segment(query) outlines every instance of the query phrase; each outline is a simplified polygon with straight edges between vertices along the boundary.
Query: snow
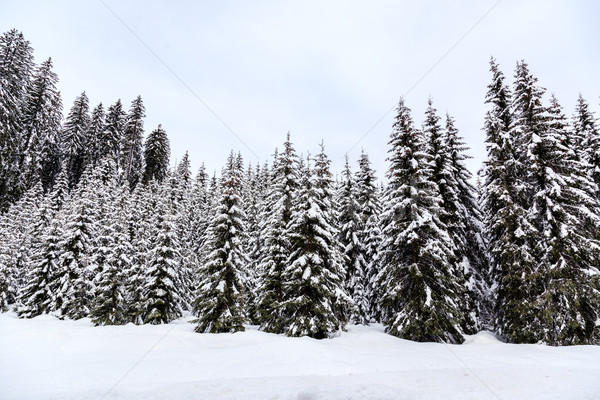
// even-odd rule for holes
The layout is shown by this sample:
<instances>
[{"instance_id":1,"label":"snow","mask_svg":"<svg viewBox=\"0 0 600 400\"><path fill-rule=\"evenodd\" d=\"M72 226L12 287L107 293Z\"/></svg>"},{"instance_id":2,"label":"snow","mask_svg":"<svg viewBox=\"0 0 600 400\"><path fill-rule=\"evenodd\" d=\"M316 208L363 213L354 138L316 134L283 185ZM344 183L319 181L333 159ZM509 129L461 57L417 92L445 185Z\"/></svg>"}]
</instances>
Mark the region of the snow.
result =
<instances>
[{"instance_id":1,"label":"snow","mask_svg":"<svg viewBox=\"0 0 600 400\"><path fill-rule=\"evenodd\" d=\"M600 346L578 346L557 348L535 345L514 345L501 343L490 331L467 337L464 345L410 342L385 334L381 325L353 326L333 339L319 341L307 338L293 338L261 332L251 325L246 331L233 334L197 334L188 316L167 325L93 327L89 320L61 321L47 315L28 320L19 320L14 313L3 313L0 319L0 400L87 399L177 399L288 399L292 400L327 399L475 399L547 400L600 399Z\"/></svg>"}]
</instances>

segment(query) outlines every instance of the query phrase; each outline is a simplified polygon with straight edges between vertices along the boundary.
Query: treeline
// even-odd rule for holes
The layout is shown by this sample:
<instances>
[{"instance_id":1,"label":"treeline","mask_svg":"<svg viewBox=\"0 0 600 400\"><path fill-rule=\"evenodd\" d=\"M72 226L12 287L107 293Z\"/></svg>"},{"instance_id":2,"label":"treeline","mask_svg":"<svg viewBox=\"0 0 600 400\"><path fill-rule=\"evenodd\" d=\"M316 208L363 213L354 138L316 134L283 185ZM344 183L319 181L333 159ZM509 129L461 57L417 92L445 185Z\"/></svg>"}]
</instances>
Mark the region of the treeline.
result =
<instances>
[{"instance_id":1,"label":"treeline","mask_svg":"<svg viewBox=\"0 0 600 400\"><path fill-rule=\"evenodd\" d=\"M159 127L144 139L142 98L134 100L127 114L119 101L105 112L100 104L90 113L85 93L78 97L64 121L50 61L34 67L31 45L14 29L0 37L0 144L2 152L0 195L5 212L0 217L0 307L28 318L49 312L62 318L90 317L96 325L167 323L192 310L197 332L234 332L251 323L268 332L323 338L351 323L383 322L388 333L411 340L461 343L465 335L487 327L514 343L591 344L600 343L599 201L600 139L595 117L581 97L572 119L568 121L554 97L544 106L543 93L524 62L518 62L512 91L505 83L503 74L492 59L485 129L488 157L475 186L464 162L467 149L449 114L442 120L430 100L421 126L416 128L409 109L401 99L388 145L387 184L378 184L366 153L361 153L355 173L348 159L341 175L334 180L323 142L317 155L298 155L289 134L270 162L246 167L240 154L231 153L220 175L209 176L203 167L192 175L187 153L175 169L169 169L169 143L165 131Z\"/></svg>"}]
</instances>

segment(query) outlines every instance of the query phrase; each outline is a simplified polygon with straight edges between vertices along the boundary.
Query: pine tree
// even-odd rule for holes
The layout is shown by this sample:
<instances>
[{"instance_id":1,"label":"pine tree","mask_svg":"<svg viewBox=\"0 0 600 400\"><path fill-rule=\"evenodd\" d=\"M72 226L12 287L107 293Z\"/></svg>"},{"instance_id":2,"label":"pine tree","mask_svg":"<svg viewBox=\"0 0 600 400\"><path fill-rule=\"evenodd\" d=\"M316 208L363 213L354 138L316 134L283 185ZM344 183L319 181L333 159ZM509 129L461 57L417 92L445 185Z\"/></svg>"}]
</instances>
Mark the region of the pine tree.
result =
<instances>
[{"instance_id":1,"label":"pine tree","mask_svg":"<svg viewBox=\"0 0 600 400\"><path fill-rule=\"evenodd\" d=\"M86 148L85 158L86 160L85 164L94 167L98 166L101 163L104 153L103 133L105 129L105 119L106 117L102 103L99 103L92 112L90 125L87 133L88 141Z\"/></svg>"},{"instance_id":2,"label":"pine tree","mask_svg":"<svg viewBox=\"0 0 600 400\"><path fill-rule=\"evenodd\" d=\"M19 168L20 153L22 140L22 105L25 99L25 90L33 72L33 50L21 32L13 29L0 36L0 164L0 211L6 211L9 205L18 199L24 185L20 180L21 172Z\"/></svg>"},{"instance_id":3,"label":"pine tree","mask_svg":"<svg viewBox=\"0 0 600 400\"><path fill-rule=\"evenodd\" d=\"M292 214L292 206L300 186L298 166L299 160L288 132L283 151L279 154L276 150L271 176L272 183L262 210L263 225L261 234L264 239L264 251L258 267L261 277L257 307L262 330L274 333L283 333L285 328L285 319L281 312L281 304L283 300L283 280L282 275L286 267L290 249L290 236L288 228Z\"/></svg>"},{"instance_id":4,"label":"pine tree","mask_svg":"<svg viewBox=\"0 0 600 400\"><path fill-rule=\"evenodd\" d=\"M137 185L131 196L126 214L128 240L135 250L128 268L123 271L123 276L126 307L126 321L142 325L145 312L144 290L146 266L149 262L150 250L150 239L154 237L153 218L156 212L156 197L159 190L155 183L149 186L143 185Z\"/></svg>"},{"instance_id":5,"label":"pine tree","mask_svg":"<svg viewBox=\"0 0 600 400\"><path fill-rule=\"evenodd\" d=\"M246 219L246 226L247 234L243 243L244 251L249 258L246 297L247 312L249 321L254 324L260 324L260 319L258 313L258 290L260 277L259 266L264 249L264 239L262 236L261 211L261 207L264 203L265 196L264 195L267 191L267 182L262 181L260 165L257 165L255 169L249 164L242 194L242 202Z\"/></svg>"},{"instance_id":6,"label":"pine tree","mask_svg":"<svg viewBox=\"0 0 600 400\"><path fill-rule=\"evenodd\" d=\"M589 109L589 105L580 93L578 98L573 119L574 130L573 133L573 148L577 150L577 154L579 159L587 162L590 175L592 176L597 187L600 187L600 131L597 125L597 120L593 112ZM599 189L597 195L600 200L600 191Z\"/></svg>"},{"instance_id":7,"label":"pine tree","mask_svg":"<svg viewBox=\"0 0 600 400\"><path fill-rule=\"evenodd\" d=\"M97 325L118 325L128 322L125 289L125 272L130 270L134 251L129 235L126 217L129 205L129 191L128 187L118 188L114 173L116 165L107 159L94 173L92 180L92 185L95 189L94 197L99 204L97 215L99 223L98 231L92 243L91 260L96 290L90 313L93 323Z\"/></svg>"},{"instance_id":8,"label":"pine tree","mask_svg":"<svg viewBox=\"0 0 600 400\"><path fill-rule=\"evenodd\" d=\"M344 268L346 272L344 279L346 290L356 306L349 320L361 324L367 324L370 320L370 309L367 288L368 259L366 245L362 240L364 237L360 235L363 225L359 214L360 208L357 198L357 190L355 180L350 168L348 156L346 155L341 184L338 190L338 212L336 223L339 228L338 241L342 247L344 258Z\"/></svg>"},{"instance_id":9,"label":"pine tree","mask_svg":"<svg viewBox=\"0 0 600 400\"><path fill-rule=\"evenodd\" d=\"M556 99L552 97L546 125L532 141L529 149L531 164L530 179L535 186L533 205L528 214L530 222L540 234L534 248L537 262L535 273L537 279L543 283L536 293L534 306L538 311L534 320L528 322L534 325L537 340L554 345L577 344L595 344L600 337L600 326L597 322L599 315L600 297L590 278L599 272L593 265L599 254L600 244L589 232L581 227L579 221L583 208L586 215L595 215L597 227L600 223L597 202L592 193L584 190L578 175L582 165L569 156L567 128L562 110Z\"/></svg>"},{"instance_id":10,"label":"pine tree","mask_svg":"<svg viewBox=\"0 0 600 400\"><path fill-rule=\"evenodd\" d=\"M55 88L59 77L51 70L53 62L49 59L39 66L31 83L28 87L22 109L22 116L23 136L20 145L20 154L19 167L24 177L23 182L26 188L32 187L39 179L47 191L53 185L60 168L60 138L59 134L62 115L62 103L59 91Z\"/></svg>"},{"instance_id":11,"label":"pine tree","mask_svg":"<svg viewBox=\"0 0 600 400\"><path fill-rule=\"evenodd\" d=\"M372 168L368 155L362 150L359 160L359 169L356 173L356 197L358 205L358 214L360 223L358 233L357 232L359 242L362 243L364 250L364 259L367 261L365 273L365 294L368 304L368 314L371 322L380 320L379 299L380 295L375 278L378 272L378 256L377 252L381 241L381 232L379 226L379 216L381 212L381 203L377 186L375 184L375 172Z\"/></svg>"},{"instance_id":12,"label":"pine tree","mask_svg":"<svg viewBox=\"0 0 600 400\"><path fill-rule=\"evenodd\" d=\"M457 215L456 223L452 232L456 246L456 252L459 262L459 272L463 275L467 288L463 311L466 316L475 311L475 320L470 320L470 326L463 326L463 330L474 332L474 328L488 325L492 306L489 297L489 284L488 280L489 266L489 261L486 251L486 245L482 229L483 223L483 216L477 198L477 190L471 183L472 175L463 162L468 158L464 153L468 149L454 124L454 119L446 114L445 138L450 176L456 197L454 206L450 209L454 209Z\"/></svg>"},{"instance_id":13,"label":"pine tree","mask_svg":"<svg viewBox=\"0 0 600 400\"><path fill-rule=\"evenodd\" d=\"M460 309L461 289L453 276L454 245L443 222L439 219L441 198L438 187L432 179L433 155L427 153L426 138L413 128L410 111L400 99L395 125L389 142L389 157L390 167L387 175L389 182L384 209L381 217L383 238L380 249L381 269L377 278L383 295L381 299L382 318L387 332L402 338L418 341L437 341L459 343L463 341L461 328L464 318Z\"/></svg>"},{"instance_id":14,"label":"pine tree","mask_svg":"<svg viewBox=\"0 0 600 400\"><path fill-rule=\"evenodd\" d=\"M1 257L3 265L0 272L3 290L0 297L4 299L4 306L0 304L0 307L6 309L8 304L14 304L21 289L26 284L26 274L30 267L32 251L32 230L41 200L42 196L41 184L38 184L24 194L17 202L12 205L4 216L0 231L0 241L3 247Z\"/></svg>"},{"instance_id":15,"label":"pine tree","mask_svg":"<svg viewBox=\"0 0 600 400\"><path fill-rule=\"evenodd\" d=\"M43 230L40 235L39 240L35 242L32 259L31 268L28 272L27 277L27 284L22 290L19 296L19 301L20 305L17 310L19 317L30 318L46 313L54 311L55 307L55 295L52 285L56 280L58 275L60 258L61 253L60 240L64 233L57 220L53 219ZM44 212L49 212L48 208L44 208Z\"/></svg>"},{"instance_id":16,"label":"pine tree","mask_svg":"<svg viewBox=\"0 0 600 400\"><path fill-rule=\"evenodd\" d=\"M285 317L286 335L291 336L307 336L322 339L334 332L345 328L347 315L352 309L352 301L343 288L344 270L339 252L339 245L335 239L337 233L332 226L333 219L331 201L331 190L332 182L329 167L330 162L322 149L316 158L314 173L308 164L303 170L300 191L294 202L292 216L289 224L291 249L286 268L282 273L283 287L283 301L281 305L281 314Z\"/></svg>"},{"instance_id":17,"label":"pine tree","mask_svg":"<svg viewBox=\"0 0 600 400\"><path fill-rule=\"evenodd\" d=\"M94 204L90 200L89 193L82 179L76 196L69 205L64 214L64 233L59 244L60 252L58 277L52 290L56 293L56 309L62 317L77 319L89 316L89 307L94 295L93 279L92 272L89 267L91 238L94 233L95 225L92 214Z\"/></svg>"},{"instance_id":18,"label":"pine tree","mask_svg":"<svg viewBox=\"0 0 600 400\"><path fill-rule=\"evenodd\" d=\"M129 184L130 188L133 189L141 179L143 168L143 163L142 144L144 133L143 119L145 116L145 110L141 96L139 96L132 102L129 114L126 117L124 129L123 140L121 147L120 164L125 175L125 179Z\"/></svg>"},{"instance_id":19,"label":"pine tree","mask_svg":"<svg viewBox=\"0 0 600 400\"><path fill-rule=\"evenodd\" d=\"M85 149L87 142L87 132L90 122L88 97L84 91L81 95L76 98L63 127L61 140L62 146L62 153L65 167L66 167L69 179L69 184L71 188L77 185L85 168Z\"/></svg>"},{"instance_id":20,"label":"pine tree","mask_svg":"<svg viewBox=\"0 0 600 400\"><path fill-rule=\"evenodd\" d=\"M144 272L145 280L143 294L145 301L145 311L143 317L144 323L157 324L168 323L182 316L183 296L181 292L180 259L180 246L176 236L176 228L166 202L166 198L162 195L158 200L155 217L155 231L150 242L150 251L147 257L147 266Z\"/></svg>"},{"instance_id":21,"label":"pine tree","mask_svg":"<svg viewBox=\"0 0 600 400\"><path fill-rule=\"evenodd\" d=\"M241 203L242 177L242 168L231 151L221 182L222 192L216 212L210 223L207 246L209 251L207 259L200 272L201 279L193 306L194 313L198 318L192 322L197 323L195 330L201 333L213 333L243 331L246 316L246 312L243 302L245 295L248 259L244 252L242 244L245 233L245 217Z\"/></svg>"},{"instance_id":22,"label":"pine tree","mask_svg":"<svg viewBox=\"0 0 600 400\"><path fill-rule=\"evenodd\" d=\"M121 163L120 154L121 156L121 145L124 140L124 133L127 115L123 109L120 98L116 103L108 107L105 118L104 129L99 136L100 151L96 159L101 160L107 157L116 162L119 171L123 171L124 167Z\"/></svg>"},{"instance_id":23,"label":"pine tree","mask_svg":"<svg viewBox=\"0 0 600 400\"><path fill-rule=\"evenodd\" d=\"M167 176L170 152L169 141L166 133L162 128L160 124L157 129L151 132L147 139L146 139L144 152L145 168L142 180L145 184L153 180L160 182Z\"/></svg>"}]
</instances>

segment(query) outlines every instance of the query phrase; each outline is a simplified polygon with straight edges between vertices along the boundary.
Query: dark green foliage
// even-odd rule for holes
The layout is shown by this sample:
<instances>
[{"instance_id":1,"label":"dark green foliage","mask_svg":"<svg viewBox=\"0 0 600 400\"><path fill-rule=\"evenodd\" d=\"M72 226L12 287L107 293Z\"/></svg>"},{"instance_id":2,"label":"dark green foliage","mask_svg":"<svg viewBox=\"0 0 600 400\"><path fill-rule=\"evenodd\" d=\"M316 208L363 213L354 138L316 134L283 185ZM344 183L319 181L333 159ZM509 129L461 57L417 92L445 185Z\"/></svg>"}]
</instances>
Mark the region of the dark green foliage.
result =
<instances>
[{"instance_id":1,"label":"dark green foliage","mask_svg":"<svg viewBox=\"0 0 600 400\"><path fill-rule=\"evenodd\" d=\"M120 159L120 165L123 172L125 179L128 183L132 190L141 179L143 168L143 153L142 144L144 132L143 118L145 117L145 110L141 96L138 96L132 103L129 113L126 118L122 140Z\"/></svg>"},{"instance_id":2,"label":"dark green foliage","mask_svg":"<svg viewBox=\"0 0 600 400\"><path fill-rule=\"evenodd\" d=\"M68 175L69 183L71 188L77 185L85 168L85 148L87 144L87 133L90 122L88 97L84 91L80 96L77 97L68 115L62 130L61 138L63 163Z\"/></svg>"},{"instance_id":3,"label":"dark green foliage","mask_svg":"<svg viewBox=\"0 0 600 400\"><path fill-rule=\"evenodd\" d=\"M23 129L20 147L20 154L19 167L23 176L23 184L26 188L33 185L40 180L45 190L50 190L59 172L61 155L60 148L60 127L62 116L62 102L56 86L58 79L57 75L52 71L52 62L49 58L38 67L34 77L27 89L24 104L22 108L22 123Z\"/></svg>"},{"instance_id":4,"label":"dark green foliage","mask_svg":"<svg viewBox=\"0 0 600 400\"><path fill-rule=\"evenodd\" d=\"M343 283L345 273L338 244L335 239L336 233L332 225L333 221L331 202L331 175L329 169L329 161L323 150L316 157L314 173L308 164L302 172L302 179L298 196L294 199L292 216L289 224L291 249L287 264L282 274L282 283L283 299L280 312L285 322L287 336L308 336L319 339L327 338L329 334L345 328L347 317L352 309L352 301L345 291Z\"/></svg>"},{"instance_id":5,"label":"dark green foliage","mask_svg":"<svg viewBox=\"0 0 600 400\"><path fill-rule=\"evenodd\" d=\"M18 199L24 188L24 184L21 180L20 161L22 157L22 125L23 119L22 112L26 89L34 68L33 57L33 50L21 32L13 29L0 36L0 211L6 211L9 205Z\"/></svg>"},{"instance_id":6,"label":"dark green foliage","mask_svg":"<svg viewBox=\"0 0 600 400\"><path fill-rule=\"evenodd\" d=\"M242 241L245 231L245 217L240 203L242 184L242 170L232 151L227 161L227 165L222 178L221 185L222 193L214 216L211 221L207 238L207 260L200 270L201 277L193 306L194 313L198 318L193 322L197 324L195 331L202 333L214 333L243 331L246 317L243 301L245 296L248 259L243 250Z\"/></svg>"},{"instance_id":7,"label":"dark green foliage","mask_svg":"<svg viewBox=\"0 0 600 400\"><path fill-rule=\"evenodd\" d=\"M262 277L258 302L258 312L262 330L275 333L282 333L285 328L285 320L280 308L283 300L283 284L282 275L288 260L290 249L290 237L288 226L291 220L293 202L299 188L298 156L291 142L289 132L282 153L275 153L275 159L271 174L272 183L263 210L264 225L262 231L265 243L265 247L259 268Z\"/></svg>"},{"instance_id":8,"label":"dark green foliage","mask_svg":"<svg viewBox=\"0 0 600 400\"><path fill-rule=\"evenodd\" d=\"M439 208L441 200L438 187L432 180L432 156L421 149L426 148L422 134L413 128L410 112L401 99L390 142L389 158L390 166L388 173L389 186L381 219L383 239L379 250L381 267L377 278L382 294L381 303L382 317L387 332L402 338L418 341L438 341L459 343L463 341L461 328L464 318L460 308L463 289L453 275L454 245L443 223L437 216L442 212Z\"/></svg>"},{"instance_id":9,"label":"dark green foliage","mask_svg":"<svg viewBox=\"0 0 600 400\"><path fill-rule=\"evenodd\" d=\"M145 168L142 180L145 184L155 179L158 182L162 182L167 175L170 152L169 141L165 131L162 128L160 124L158 128L151 132L147 139L146 139L144 152Z\"/></svg>"},{"instance_id":10,"label":"dark green foliage","mask_svg":"<svg viewBox=\"0 0 600 400\"><path fill-rule=\"evenodd\" d=\"M144 323L158 324L167 323L182 316L183 301L181 290L181 278L180 274L181 266L179 243L176 236L176 229L164 196L159 199L155 210L154 231L150 244L144 274L145 279L143 293L145 311L143 315Z\"/></svg>"}]
</instances>

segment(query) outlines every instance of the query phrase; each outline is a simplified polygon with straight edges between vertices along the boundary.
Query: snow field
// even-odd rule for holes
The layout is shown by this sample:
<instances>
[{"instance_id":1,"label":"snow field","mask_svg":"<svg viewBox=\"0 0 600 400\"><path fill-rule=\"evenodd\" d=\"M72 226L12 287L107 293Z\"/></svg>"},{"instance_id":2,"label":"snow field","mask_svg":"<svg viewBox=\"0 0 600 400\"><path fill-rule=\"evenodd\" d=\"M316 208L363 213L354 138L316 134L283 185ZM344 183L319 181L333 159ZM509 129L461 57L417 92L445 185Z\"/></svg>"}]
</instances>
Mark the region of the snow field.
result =
<instances>
[{"instance_id":1,"label":"snow field","mask_svg":"<svg viewBox=\"0 0 600 400\"><path fill-rule=\"evenodd\" d=\"M93 327L89 319L62 321L47 315L28 320L18 319L14 313L0 313L0 400L89 399L149 399L153 400L228 399L316 400L321 399L420 399L532 400L600 399L600 346L551 347L534 345L514 345L501 343L488 331L469 337L464 345L410 342L385 334L381 325L352 326L335 338L321 341L308 338L293 338L261 332L250 326L246 332L230 334L197 334L187 316L167 325Z\"/></svg>"}]
</instances>

